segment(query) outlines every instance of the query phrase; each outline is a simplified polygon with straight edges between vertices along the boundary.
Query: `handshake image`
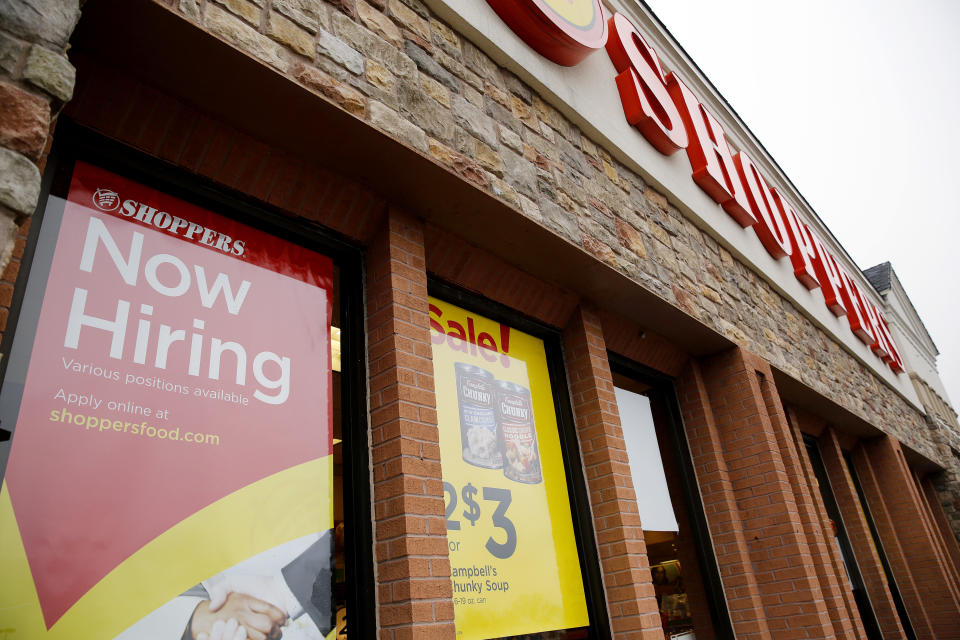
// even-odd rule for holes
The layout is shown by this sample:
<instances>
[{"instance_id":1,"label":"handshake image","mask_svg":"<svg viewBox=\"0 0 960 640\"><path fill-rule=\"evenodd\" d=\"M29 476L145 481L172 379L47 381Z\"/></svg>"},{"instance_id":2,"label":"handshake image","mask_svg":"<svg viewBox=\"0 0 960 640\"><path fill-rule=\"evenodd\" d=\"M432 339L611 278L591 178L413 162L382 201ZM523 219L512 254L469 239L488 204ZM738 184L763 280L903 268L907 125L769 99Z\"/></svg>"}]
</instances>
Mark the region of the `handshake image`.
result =
<instances>
[{"instance_id":1,"label":"handshake image","mask_svg":"<svg viewBox=\"0 0 960 640\"><path fill-rule=\"evenodd\" d=\"M283 627L300 616L305 611L283 579L277 576L234 574L222 574L208 592L209 598L202 600L195 608L183 638L191 640L275 640L283 637Z\"/></svg>"},{"instance_id":2,"label":"handshake image","mask_svg":"<svg viewBox=\"0 0 960 640\"><path fill-rule=\"evenodd\" d=\"M152 612L118 636L116 640L131 640L143 638L168 638L175 640L322 640L332 627L332 532L328 531L294 540L252 557L206 580Z\"/></svg>"}]
</instances>

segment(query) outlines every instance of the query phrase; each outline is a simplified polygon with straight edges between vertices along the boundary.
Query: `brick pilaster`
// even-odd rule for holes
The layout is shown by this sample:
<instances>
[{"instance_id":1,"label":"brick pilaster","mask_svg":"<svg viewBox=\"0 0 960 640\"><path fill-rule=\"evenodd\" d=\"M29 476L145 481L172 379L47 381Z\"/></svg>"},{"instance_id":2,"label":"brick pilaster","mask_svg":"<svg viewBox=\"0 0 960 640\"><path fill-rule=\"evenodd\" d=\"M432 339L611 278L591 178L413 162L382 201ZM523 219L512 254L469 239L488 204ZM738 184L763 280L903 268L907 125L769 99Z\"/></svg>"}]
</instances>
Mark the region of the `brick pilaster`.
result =
<instances>
[{"instance_id":1,"label":"brick pilaster","mask_svg":"<svg viewBox=\"0 0 960 640\"><path fill-rule=\"evenodd\" d=\"M927 502L927 506L934 519L943 545L952 563L951 568L955 575L960 574L960 547L948 521L935 486L928 476L920 481L924 496Z\"/></svg>"},{"instance_id":2,"label":"brick pilaster","mask_svg":"<svg viewBox=\"0 0 960 640\"><path fill-rule=\"evenodd\" d=\"M871 509L877 497L882 499L891 517L895 534L907 559L897 574L898 583L904 569L911 574L917 593L916 597L906 603L912 620L918 607L922 608L928 619L933 636L940 640L960 638L960 606L951 581L940 559L913 479L898 442L889 436L882 436L864 444L864 449L874 470L879 493L871 503Z\"/></svg>"},{"instance_id":3,"label":"brick pilaster","mask_svg":"<svg viewBox=\"0 0 960 640\"><path fill-rule=\"evenodd\" d=\"M911 572L908 567L908 557L897 536L895 522L883 498L883 490L878 479L882 470L875 470L874 465L867 453L865 446L862 442L852 453L855 469L876 527L886 556L911 623L918 640L931 640L936 637Z\"/></svg>"},{"instance_id":4,"label":"brick pilaster","mask_svg":"<svg viewBox=\"0 0 960 640\"><path fill-rule=\"evenodd\" d=\"M834 628L818 582L816 569L793 490L803 479L789 472L797 467L785 465L777 433L784 431L782 418L770 413L761 388L762 378L770 376L768 365L735 348L704 360L703 365L703 380L725 460L742 531L747 547L768 628L774 637L817 638L833 638ZM721 514L721 521L730 518L730 514ZM760 366L768 367L763 371L757 371Z\"/></svg>"},{"instance_id":5,"label":"brick pilaster","mask_svg":"<svg viewBox=\"0 0 960 640\"><path fill-rule=\"evenodd\" d=\"M765 617L760 590L757 584L730 474L700 364L692 360L677 381L677 389L686 432L699 487L726 596L729 613L736 637L745 640L769 640L771 636Z\"/></svg>"},{"instance_id":6,"label":"brick pilaster","mask_svg":"<svg viewBox=\"0 0 960 640\"><path fill-rule=\"evenodd\" d=\"M879 556L854 484L846 465L837 435L832 428L826 428L818 439L821 454L844 525L871 604L883 637L892 640L905 640L906 636L898 615Z\"/></svg>"},{"instance_id":7,"label":"brick pilaster","mask_svg":"<svg viewBox=\"0 0 960 640\"><path fill-rule=\"evenodd\" d=\"M955 601L960 603L960 577L946 547L929 504L924 495L921 478L915 470L911 470L911 478L913 482L913 492L922 513L924 526L933 542L933 554L939 566L943 571ZM957 611L960 616L960 604Z\"/></svg>"},{"instance_id":8,"label":"brick pilaster","mask_svg":"<svg viewBox=\"0 0 960 640\"><path fill-rule=\"evenodd\" d=\"M608 350L628 358L633 361L672 376L679 375L690 358L689 354L666 339L614 313L601 311L600 316Z\"/></svg>"},{"instance_id":9,"label":"brick pilaster","mask_svg":"<svg viewBox=\"0 0 960 640\"><path fill-rule=\"evenodd\" d=\"M373 470L378 619L381 640L402 640L410 638L454 639L452 592L446 531L431 347L429 336L427 289L422 223L392 209L388 214L387 224L370 246L367 256L367 325L370 386L371 458Z\"/></svg>"},{"instance_id":10,"label":"brick pilaster","mask_svg":"<svg viewBox=\"0 0 960 640\"><path fill-rule=\"evenodd\" d=\"M662 640L663 635L622 431L600 321L594 310L579 307L564 333L564 349L578 435L586 474L594 525L602 568L608 612L614 637L620 639Z\"/></svg>"},{"instance_id":11,"label":"brick pilaster","mask_svg":"<svg viewBox=\"0 0 960 640\"><path fill-rule=\"evenodd\" d=\"M853 596L852 585L838 547L814 471L799 428L799 424L792 412L788 421L770 378L766 378L760 383L773 422L783 424L782 428L777 429L781 450L788 472L796 479L802 478L803 482L794 482L794 492L808 542L814 561L821 590L837 637L865 640L866 634Z\"/></svg>"}]
</instances>

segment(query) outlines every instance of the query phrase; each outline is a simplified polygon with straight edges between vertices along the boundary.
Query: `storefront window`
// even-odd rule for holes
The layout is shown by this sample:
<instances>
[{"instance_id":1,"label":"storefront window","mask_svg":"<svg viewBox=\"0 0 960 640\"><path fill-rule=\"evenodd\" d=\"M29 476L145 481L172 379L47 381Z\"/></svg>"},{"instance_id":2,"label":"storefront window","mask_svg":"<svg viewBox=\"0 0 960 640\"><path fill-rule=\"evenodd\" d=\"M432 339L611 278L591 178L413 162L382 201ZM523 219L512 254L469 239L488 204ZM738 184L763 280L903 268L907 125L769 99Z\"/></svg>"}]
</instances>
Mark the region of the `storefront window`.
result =
<instances>
[{"instance_id":1,"label":"storefront window","mask_svg":"<svg viewBox=\"0 0 960 640\"><path fill-rule=\"evenodd\" d=\"M12 343L6 336L6 369L0 396L0 421L14 433L2 450L3 489L0 498L0 570L6 586L0 592L0 628L17 628L25 637L194 638L243 626L248 637L326 638L335 628L342 633L347 602L357 598L348 586L359 565L344 533L352 511L369 499L362 493L344 502L351 461L344 448L357 445L355 367L341 345L356 342L355 329L344 322L343 271L325 252L263 229L263 223L240 223L229 206L211 200L201 207L190 200L189 187L154 188L149 175L131 179L87 162L62 160L43 216L35 221L35 249Z\"/></svg>"},{"instance_id":2,"label":"storefront window","mask_svg":"<svg viewBox=\"0 0 960 640\"><path fill-rule=\"evenodd\" d=\"M590 637L590 622L597 623L589 607L585 577L592 571L578 544L578 524L571 506L572 482L579 481L571 475L557 402L547 346L542 338L519 329L508 320L501 321L438 298L430 298L430 323L453 590L455 622L460 640L502 638L557 640Z\"/></svg>"},{"instance_id":3,"label":"storefront window","mask_svg":"<svg viewBox=\"0 0 960 640\"><path fill-rule=\"evenodd\" d=\"M645 381L635 368L623 364L614 367L615 392L651 570L651 575L665 637L686 640L732 637L709 537L704 535L705 529L702 507L697 494L691 465L682 458L686 452L671 385L666 380L655 377ZM699 518L700 532L695 530Z\"/></svg>"},{"instance_id":4,"label":"storefront window","mask_svg":"<svg viewBox=\"0 0 960 640\"><path fill-rule=\"evenodd\" d=\"M917 640L917 636L912 624L896 579L888 559L856 469L854 463L852 454L848 451L843 451L843 458L854 484L856 490L860 508L866 519L870 533L872 543L876 551L885 575L888 587L904 632L909 640Z\"/></svg>"},{"instance_id":5,"label":"storefront window","mask_svg":"<svg viewBox=\"0 0 960 640\"><path fill-rule=\"evenodd\" d=\"M829 532L833 538L830 542L836 545L844 564L849 582L845 586L852 591L865 632L870 640L879 640L882 635L872 606L843 521L816 438L804 433L803 441L812 465L821 497L831 521L832 531Z\"/></svg>"}]
</instances>

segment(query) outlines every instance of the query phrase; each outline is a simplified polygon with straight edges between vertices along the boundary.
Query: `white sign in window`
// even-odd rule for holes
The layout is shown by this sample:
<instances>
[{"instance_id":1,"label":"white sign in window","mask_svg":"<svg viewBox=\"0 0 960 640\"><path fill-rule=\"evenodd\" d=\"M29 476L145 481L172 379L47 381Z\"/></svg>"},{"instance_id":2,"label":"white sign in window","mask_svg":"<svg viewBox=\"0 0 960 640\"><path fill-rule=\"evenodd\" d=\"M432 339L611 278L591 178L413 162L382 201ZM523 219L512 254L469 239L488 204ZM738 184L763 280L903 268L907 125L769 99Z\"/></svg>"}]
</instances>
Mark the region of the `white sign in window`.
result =
<instances>
[{"instance_id":1,"label":"white sign in window","mask_svg":"<svg viewBox=\"0 0 960 640\"><path fill-rule=\"evenodd\" d=\"M669 494L666 478L658 444L649 399L645 396L620 388L615 388L616 396L642 528L646 531L665 531L678 532L679 528Z\"/></svg>"}]
</instances>

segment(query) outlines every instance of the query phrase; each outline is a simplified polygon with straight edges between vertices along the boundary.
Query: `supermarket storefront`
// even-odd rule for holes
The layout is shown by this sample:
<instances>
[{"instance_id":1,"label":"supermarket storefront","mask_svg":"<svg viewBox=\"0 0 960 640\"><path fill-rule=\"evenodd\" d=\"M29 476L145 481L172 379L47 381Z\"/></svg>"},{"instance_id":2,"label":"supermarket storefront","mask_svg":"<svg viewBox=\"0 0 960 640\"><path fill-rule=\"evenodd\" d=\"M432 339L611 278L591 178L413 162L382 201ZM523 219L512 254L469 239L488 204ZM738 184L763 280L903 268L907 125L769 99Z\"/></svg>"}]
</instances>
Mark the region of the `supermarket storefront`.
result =
<instances>
[{"instance_id":1,"label":"supermarket storefront","mask_svg":"<svg viewBox=\"0 0 960 640\"><path fill-rule=\"evenodd\" d=\"M242 625L248 637L478 638L739 637L949 638L960 606L960 552L930 477L951 463L932 442L908 374L909 353L881 299L775 164L652 16L634 3L572 3L544 24L553 3L300 2L203 4L198 12L160 2L88 2L71 44L79 85L57 124L40 210L32 222L6 333L0 424L9 425L0 510L3 546L0 626L16 637L232 637ZM117 53L117 33L137 33L137 44Z\"/></svg>"}]
</instances>

